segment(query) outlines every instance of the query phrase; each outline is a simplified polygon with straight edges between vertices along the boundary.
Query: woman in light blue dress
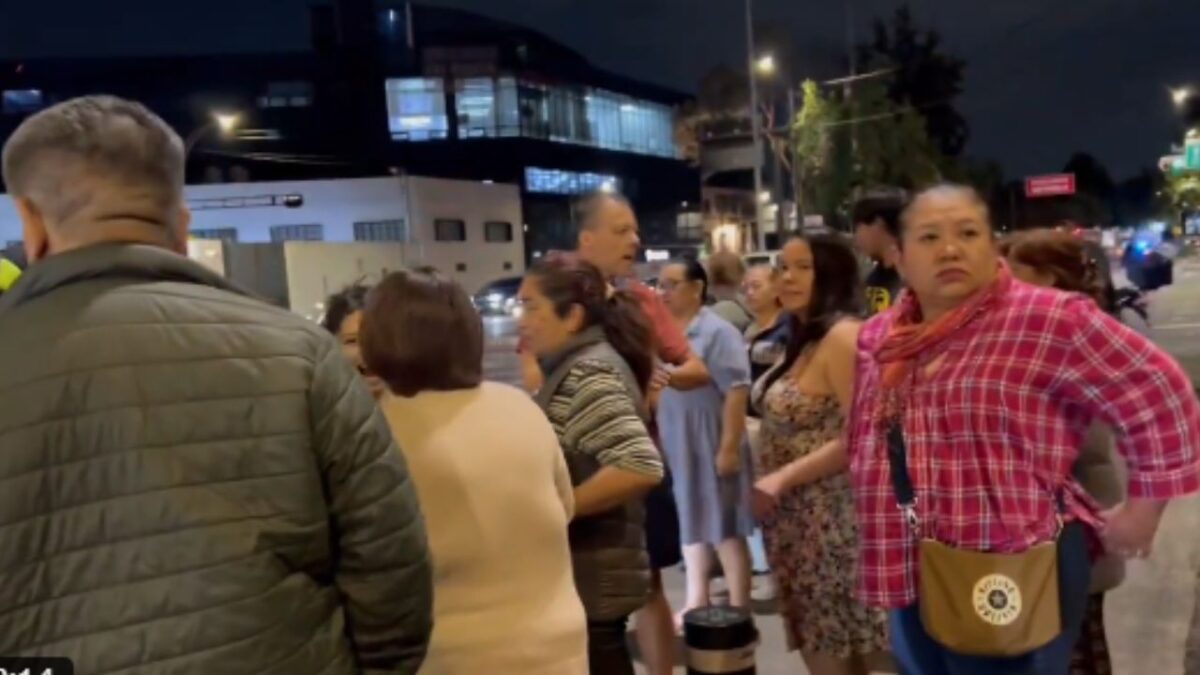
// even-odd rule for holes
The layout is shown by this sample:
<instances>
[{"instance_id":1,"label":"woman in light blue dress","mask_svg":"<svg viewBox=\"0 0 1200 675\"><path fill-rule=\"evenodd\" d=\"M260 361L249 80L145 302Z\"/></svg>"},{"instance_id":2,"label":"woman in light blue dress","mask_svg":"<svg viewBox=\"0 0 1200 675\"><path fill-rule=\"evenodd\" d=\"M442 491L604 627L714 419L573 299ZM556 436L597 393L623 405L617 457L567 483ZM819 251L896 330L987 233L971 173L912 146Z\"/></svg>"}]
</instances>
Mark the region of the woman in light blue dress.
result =
<instances>
[{"instance_id":1,"label":"woman in light blue dress","mask_svg":"<svg viewBox=\"0 0 1200 675\"><path fill-rule=\"evenodd\" d=\"M713 380L706 386L691 391L664 390L656 410L663 450L674 477L674 493L678 507L687 576L687 603L684 611L709 605L709 580L713 565L712 553L715 548L728 584L732 606L748 607L751 571L747 538L755 528L749 501L754 471L745 435L745 421L750 380L750 366L744 339L736 328L703 306L708 284L704 268L697 262L671 263L660 272L660 289L675 318L685 330L693 351L703 359Z\"/></svg>"}]
</instances>

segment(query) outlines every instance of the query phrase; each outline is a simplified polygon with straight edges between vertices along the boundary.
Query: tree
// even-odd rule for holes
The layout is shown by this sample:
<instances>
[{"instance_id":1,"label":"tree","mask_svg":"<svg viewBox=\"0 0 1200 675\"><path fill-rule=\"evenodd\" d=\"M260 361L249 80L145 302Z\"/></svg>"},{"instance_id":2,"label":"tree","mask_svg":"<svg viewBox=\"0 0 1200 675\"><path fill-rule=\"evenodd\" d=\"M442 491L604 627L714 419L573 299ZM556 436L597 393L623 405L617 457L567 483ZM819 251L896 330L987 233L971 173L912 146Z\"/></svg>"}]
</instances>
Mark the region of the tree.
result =
<instances>
[{"instance_id":1,"label":"tree","mask_svg":"<svg viewBox=\"0 0 1200 675\"><path fill-rule=\"evenodd\" d=\"M1067 173L1073 173L1076 178L1077 191L1087 193L1104 200L1111 199L1115 190L1115 185L1110 173L1097 158L1087 152L1075 152L1064 166L1063 171Z\"/></svg>"},{"instance_id":2,"label":"tree","mask_svg":"<svg viewBox=\"0 0 1200 675\"><path fill-rule=\"evenodd\" d=\"M1114 221L1113 210L1115 195L1115 184L1109 172L1098 159L1086 152L1077 152L1070 157L1063 169L1064 173L1074 173L1076 182L1076 195L1072 201L1070 218L1079 222L1089 224L1110 224Z\"/></svg>"},{"instance_id":3,"label":"tree","mask_svg":"<svg viewBox=\"0 0 1200 675\"><path fill-rule=\"evenodd\" d=\"M952 182L970 185L975 188L988 204L995 224L1001 230L1015 227L1018 219L1016 212L1016 198L1019 194L1023 200L1024 183L1020 182L1010 191L1011 184L1007 179L1003 168L997 161L966 157L953 160L944 158L941 167L944 179Z\"/></svg>"},{"instance_id":4,"label":"tree","mask_svg":"<svg viewBox=\"0 0 1200 675\"><path fill-rule=\"evenodd\" d=\"M673 133L676 146L679 150L682 159L693 167L699 165L701 148L700 141L703 116L696 102L690 100L675 111L673 123L674 124Z\"/></svg>"},{"instance_id":5,"label":"tree","mask_svg":"<svg viewBox=\"0 0 1200 675\"><path fill-rule=\"evenodd\" d=\"M882 86L869 86L848 102L826 95L814 82L804 84L803 106L792 126L791 153L800 213L821 213L831 222L844 211L856 190L868 186L890 185L916 189L941 179L940 165L942 157L928 136L923 119L909 106L895 106Z\"/></svg>"},{"instance_id":6,"label":"tree","mask_svg":"<svg viewBox=\"0 0 1200 675\"><path fill-rule=\"evenodd\" d=\"M720 65L707 72L700 81L697 96L697 103L699 108L709 114L716 116L724 114L733 115L744 115L750 100L749 84L745 71L732 68L726 65Z\"/></svg>"},{"instance_id":7,"label":"tree","mask_svg":"<svg viewBox=\"0 0 1200 675\"><path fill-rule=\"evenodd\" d=\"M693 165L698 165L700 158L700 150L703 139L710 136L721 136L745 130L749 125L747 114L750 99L748 81L745 73L721 64L704 75L700 82L696 99L677 109L674 122L674 137L684 159Z\"/></svg>"},{"instance_id":8,"label":"tree","mask_svg":"<svg viewBox=\"0 0 1200 675\"><path fill-rule=\"evenodd\" d=\"M1200 206L1200 172L1187 172L1183 173L1173 173L1167 176L1165 185L1162 191L1163 205L1173 223L1178 223L1184 214L1197 210Z\"/></svg>"},{"instance_id":9,"label":"tree","mask_svg":"<svg viewBox=\"0 0 1200 675\"><path fill-rule=\"evenodd\" d=\"M898 106L888 97L886 89L878 85L869 85L859 90L844 108L845 114L841 126L856 128L852 138L847 134L840 134L843 143L850 148L855 161L852 170L853 182L860 185L890 185L911 189L922 187L941 179L940 165L941 155L930 139L922 117L911 106L903 105Z\"/></svg>"},{"instance_id":10,"label":"tree","mask_svg":"<svg viewBox=\"0 0 1200 675\"><path fill-rule=\"evenodd\" d=\"M1128 226L1136 226L1160 216L1170 209L1161 204L1159 198L1164 189L1166 178L1161 170L1147 167L1132 177L1119 183L1116 187L1115 210L1115 222Z\"/></svg>"},{"instance_id":11,"label":"tree","mask_svg":"<svg viewBox=\"0 0 1200 675\"><path fill-rule=\"evenodd\" d=\"M951 158L960 155L969 137L969 125L952 103L962 92L964 61L956 57L943 53L941 36L933 30L922 30L917 27L907 6L901 6L888 24L881 20L875 20L872 40L858 48L859 59L865 69L896 68L891 77L887 95L898 105L909 105L922 116L929 136L941 153Z\"/></svg>"},{"instance_id":12,"label":"tree","mask_svg":"<svg viewBox=\"0 0 1200 675\"><path fill-rule=\"evenodd\" d=\"M837 111L834 103L826 97L815 82L810 80L803 83L802 88L803 99L801 108L791 126L792 170L794 179L797 213L802 219L810 207L828 201L829 180L833 148L833 124L837 119Z\"/></svg>"}]
</instances>

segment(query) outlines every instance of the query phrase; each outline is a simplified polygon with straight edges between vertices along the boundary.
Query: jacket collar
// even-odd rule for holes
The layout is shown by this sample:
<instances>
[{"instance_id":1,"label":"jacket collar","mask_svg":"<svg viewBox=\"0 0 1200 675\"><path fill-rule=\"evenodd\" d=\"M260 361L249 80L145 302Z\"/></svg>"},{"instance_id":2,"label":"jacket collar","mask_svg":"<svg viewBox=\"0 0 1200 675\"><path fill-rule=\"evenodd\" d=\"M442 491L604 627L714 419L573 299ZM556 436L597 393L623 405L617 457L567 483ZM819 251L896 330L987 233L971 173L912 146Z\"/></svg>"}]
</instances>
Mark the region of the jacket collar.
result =
<instances>
[{"instance_id":1,"label":"jacket collar","mask_svg":"<svg viewBox=\"0 0 1200 675\"><path fill-rule=\"evenodd\" d=\"M88 280L121 278L144 281L170 281L203 285L243 295L249 295L214 272L185 257L159 247L137 244L114 243L91 246L54 255L29 267L15 285L0 297L0 316L60 288Z\"/></svg>"},{"instance_id":2,"label":"jacket collar","mask_svg":"<svg viewBox=\"0 0 1200 675\"><path fill-rule=\"evenodd\" d=\"M543 373L548 375L552 373L561 365L577 352L605 341L606 339L602 326L592 326L571 337L565 345L555 352L539 359L539 365Z\"/></svg>"}]
</instances>

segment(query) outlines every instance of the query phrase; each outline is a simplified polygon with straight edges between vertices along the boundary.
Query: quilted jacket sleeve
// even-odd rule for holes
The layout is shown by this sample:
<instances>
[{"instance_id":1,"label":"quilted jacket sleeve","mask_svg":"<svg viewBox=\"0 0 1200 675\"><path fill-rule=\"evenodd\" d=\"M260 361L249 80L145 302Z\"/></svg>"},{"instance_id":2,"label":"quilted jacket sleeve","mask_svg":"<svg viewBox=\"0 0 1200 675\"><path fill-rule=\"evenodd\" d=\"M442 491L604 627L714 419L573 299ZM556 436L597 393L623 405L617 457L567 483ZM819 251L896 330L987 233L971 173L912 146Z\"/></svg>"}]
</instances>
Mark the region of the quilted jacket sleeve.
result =
<instances>
[{"instance_id":1,"label":"quilted jacket sleeve","mask_svg":"<svg viewBox=\"0 0 1200 675\"><path fill-rule=\"evenodd\" d=\"M376 404L331 340L315 367L310 396L314 443L331 511L335 541L335 581L346 609L347 631L361 668L368 672L415 674L424 659L432 628L432 575L424 524L417 498L404 461Z\"/></svg>"}]
</instances>

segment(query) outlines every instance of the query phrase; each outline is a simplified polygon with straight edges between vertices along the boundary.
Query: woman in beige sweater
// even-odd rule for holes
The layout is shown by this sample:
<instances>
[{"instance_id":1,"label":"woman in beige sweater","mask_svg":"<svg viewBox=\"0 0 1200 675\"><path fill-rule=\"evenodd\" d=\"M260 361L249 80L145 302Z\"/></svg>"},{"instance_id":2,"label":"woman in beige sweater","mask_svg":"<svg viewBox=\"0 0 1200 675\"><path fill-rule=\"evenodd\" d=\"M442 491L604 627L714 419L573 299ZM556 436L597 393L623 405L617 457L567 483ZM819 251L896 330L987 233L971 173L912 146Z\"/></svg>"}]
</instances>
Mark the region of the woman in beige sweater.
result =
<instances>
[{"instance_id":1,"label":"woman in beige sweater","mask_svg":"<svg viewBox=\"0 0 1200 675\"><path fill-rule=\"evenodd\" d=\"M369 296L360 333L362 352L368 367L389 385L380 404L409 465L426 521L435 574L434 631L422 673L432 675L587 675L586 616L574 585L567 530L573 511L572 486L555 433L537 405L524 392L499 384L481 382L483 343L481 322L464 291L455 283L432 275L402 272L387 277Z\"/></svg>"}]
</instances>

